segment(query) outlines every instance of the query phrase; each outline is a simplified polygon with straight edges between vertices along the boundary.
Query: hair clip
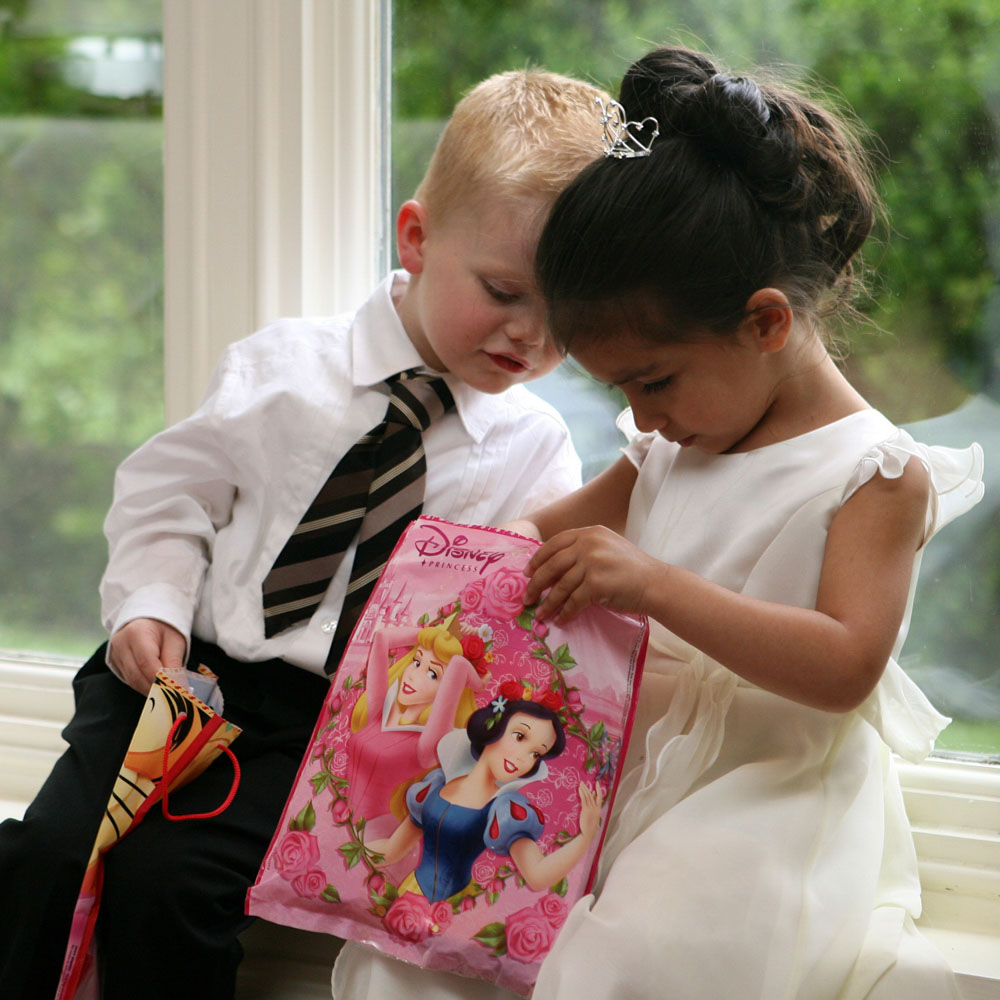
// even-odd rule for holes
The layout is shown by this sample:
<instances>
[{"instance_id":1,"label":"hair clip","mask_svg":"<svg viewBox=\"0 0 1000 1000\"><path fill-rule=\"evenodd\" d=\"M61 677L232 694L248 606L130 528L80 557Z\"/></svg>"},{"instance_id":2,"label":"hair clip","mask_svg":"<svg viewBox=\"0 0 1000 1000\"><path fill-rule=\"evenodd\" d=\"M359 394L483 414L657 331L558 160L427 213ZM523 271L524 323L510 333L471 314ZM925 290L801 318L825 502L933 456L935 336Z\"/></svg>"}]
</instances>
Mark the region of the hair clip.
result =
<instances>
[{"instance_id":1,"label":"hair clip","mask_svg":"<svg viewBox=\"0 0 1000 1000\"><path fill-rule=\"evenodd\" d=\"M640 121L627 121L625 111L621 104L613 100L606 105L599 96L594 102L600 106L602 113L600 119L603 129L602 144L605 157L623 158L649 157L652 143L659 134L658 121L653 117L647 117ZM639 138L637 133L641 133L651 124L653 131L647 143L643 143Z\"/></svg>"}]
</instances>

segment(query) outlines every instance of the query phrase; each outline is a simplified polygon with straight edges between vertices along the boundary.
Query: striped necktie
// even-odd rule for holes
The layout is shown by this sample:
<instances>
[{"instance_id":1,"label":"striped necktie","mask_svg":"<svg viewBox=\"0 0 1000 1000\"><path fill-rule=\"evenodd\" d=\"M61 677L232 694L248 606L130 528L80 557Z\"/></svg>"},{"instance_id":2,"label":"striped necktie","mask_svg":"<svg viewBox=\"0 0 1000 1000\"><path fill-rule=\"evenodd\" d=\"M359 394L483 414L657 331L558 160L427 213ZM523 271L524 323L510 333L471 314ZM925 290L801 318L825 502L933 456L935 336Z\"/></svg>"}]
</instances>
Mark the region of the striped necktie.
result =
<instances>
[{"instance_id":1,"label":"striped necktie","mask_svg":"<svg viewBox=\"0 0 1000 1000\"><path fill-rule=\"evenodd\" d=\"M357 441L336 466L275 561L262 586L266 637L271 637L314 614L355 535L358 540L348 586L326 667L328 674L334 671L365 603L403 530L422 511L426 469L421 433L455 404L442 378L409 370L385 380L391 392L384 420Z\"/></svg>"}]
</instances>

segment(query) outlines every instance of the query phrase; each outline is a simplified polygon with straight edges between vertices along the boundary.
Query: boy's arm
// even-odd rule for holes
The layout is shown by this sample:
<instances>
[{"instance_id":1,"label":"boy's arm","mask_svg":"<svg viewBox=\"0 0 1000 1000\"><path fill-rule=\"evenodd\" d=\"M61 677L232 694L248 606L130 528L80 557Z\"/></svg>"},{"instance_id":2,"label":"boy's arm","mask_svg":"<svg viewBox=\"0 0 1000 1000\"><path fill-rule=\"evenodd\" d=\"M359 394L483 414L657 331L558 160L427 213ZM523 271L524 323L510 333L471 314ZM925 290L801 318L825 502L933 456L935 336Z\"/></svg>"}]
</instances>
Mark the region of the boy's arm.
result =
<instances>
[{"instance_id":1,"label":"boy's arm","mask_svg":"<svg viewBox=\"0 0 1000 1000\"><path fill-rule=\"evenodd\" d=\"M159 644L161 666L174 659L176 643L168 629L180 634L186 647L218 529L230 521L237 489L231 444L227 444L223 421L217 417L218 400L225 387L226 363L220 364L202 406L194 415L151 438L120 465L115 476L114 498L104 526L109 548L108 564L101 582L102 620L113 641L109 662L123 677L124 661L138 656L149 667L154 645Z\"/></svg>"}]
</instances>

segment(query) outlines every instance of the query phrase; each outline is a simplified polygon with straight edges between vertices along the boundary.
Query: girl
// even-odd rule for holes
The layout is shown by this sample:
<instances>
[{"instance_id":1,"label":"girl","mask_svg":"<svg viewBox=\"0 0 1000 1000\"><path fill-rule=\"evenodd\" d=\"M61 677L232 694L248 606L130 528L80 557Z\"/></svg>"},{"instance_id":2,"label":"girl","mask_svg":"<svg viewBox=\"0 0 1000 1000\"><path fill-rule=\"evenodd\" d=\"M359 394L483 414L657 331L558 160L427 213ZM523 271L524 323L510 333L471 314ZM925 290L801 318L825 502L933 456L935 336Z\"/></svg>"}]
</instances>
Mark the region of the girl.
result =
<instances>
[{"instance_id":1,"label":"girl","mask_svg":"<svg viewBox=\"0 0 1000 1000\"><path fill-rule=\"evenodd\" d=\"M542 600L535 615L566 621L592 602L650 616L651 634L635 726L593 896L577 903L541 970L532 1000L637 998L781 1000L945 1000L956 995L954 976L913 925L921 905L915 855L890 751L919 760L945 723L896 663L909 616L920 553L931 535L982 497L982 453L976 444L963 451L923 446L870 407L840 373L821 339L822 321L849 297L853 261L873 226L876 199L860 148L837 116L794 92L722 73L701 53L666 47L631 66L620 88L623 113L605 108L606 157L589 166L556 202L540 241L537 267L555 338L596 378L621 388L632 406L619 421L631 438L623 459L571 496L513 527L546 541L532 560L527 602ZM336 997L413 997L405 972L380 957L365 973L372 992L335 992ZM437 976L420 996L495 996L491 989Z\"/></svg>"},{"instance_id":2,"label":"girl","mask_svg":"<svg viewBox=\"0 0 1000 1000\"><path fill-rule=\"evenodd\" d=\"M511 857L530 888L541 891L563 879L587 851L598 828L603 794L581 784L579 790L581 802L580 835L547 856L536 842L545 827L542 816L520 790L527 783L547 777L546 760L559 755L565 747L565 735L554 693L546 693L543 701L504 691L505 684L497 698L473 714L467 725L468 739L458 742L446 737L439 750L442 767L410 787L407 797L409 815L388 840L371 842L369 848L384 854L387 865L400 860L422 839L421 859L415 871L401 884L401 890L420 892L433 903L459 894L470 882L473 864L486 848Z\"/></svg>"},{"instance_id":3,"label":"girl","mask_svg":"<svg viewBox=\"0 0 1000 1000\"><path fill-rule=\"evenodd\" d=\"M404 793L410 781L437 765L436 746L443 735L453 727L463 727L476 707L472 692L480 690L485 682L465 656L460 638L450 633L446 623L416 630L392 628L381 629L373 640L366 677L366 692L359 698L351 718L352 735L348 743L348 779L353 811L369 820L394 812L399 819L405 816ZM391 648L404 644L412 648L386 670ZM369 705L379 706L378 713L369 713Z\"/></svg>"},{"instance_id":4,"label":"girl","mask_svg":"<svg viewBox=\"0 0 1000 1000\"><path fill-rule=\"evenodd\" d=\"M631 439L624 458L583 490L531 518L545 543L532 560L527 602L542 599L536 615L566 621L590 603L650 616L651 640L629 758L602 862L598 897L577 905L542 969L534 998L669 996L673 998L899 998L934 1000L957 996L952 974L913 926L921 908L915 857L889 749L915 761L927 753L945 722L897 666L922 549L934 532L981 498L982 453L976 444L963 452L922 446L869 406L840 373L821 339L821 322L850 292L853 259L872 228L875 198L859 147L836 116L797 94L722 73L702 54L672 47L652 52L630 68L620 90L625 119L606 111L608 157L589 167L556 203L538 249L539 273L556 337L593 376L622 389L632 407L621 422Z\"/></svg>"}]
</instances>

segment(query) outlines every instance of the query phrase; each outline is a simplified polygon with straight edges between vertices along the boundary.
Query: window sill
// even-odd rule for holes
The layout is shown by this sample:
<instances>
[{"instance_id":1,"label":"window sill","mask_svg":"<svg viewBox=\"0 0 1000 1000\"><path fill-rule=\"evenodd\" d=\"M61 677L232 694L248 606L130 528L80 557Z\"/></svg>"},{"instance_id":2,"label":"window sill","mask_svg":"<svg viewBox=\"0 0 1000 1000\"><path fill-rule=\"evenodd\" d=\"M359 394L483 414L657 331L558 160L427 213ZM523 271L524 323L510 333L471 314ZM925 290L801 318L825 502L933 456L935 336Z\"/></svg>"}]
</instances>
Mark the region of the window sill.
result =
<instances>
[{"instance_id":1,"label":"window sill","mask_svg":"<svg viewBox=\"0 0 1000 1000\"><path fill-rule=\"evenodd\" d=\"M919 765L897 762L920 865L925 910L917 923L957 970L964 1000L1000 1000L1000 807L1000 767L973 761L934 758ZM19 817L64 747L60 734L73 709L71 681L79 660L0 651L0 818ZM329 977L334 951L327 937L261 924L247 934L248 956L241 979L261 987L263 980L274 981L274 990L254 991L254 996L273 1000L294 994L290 987L296 982L310 994L329 996ZM275 975L275 964L281 963L282 975Z\"/></svg>"}]
</instances>

